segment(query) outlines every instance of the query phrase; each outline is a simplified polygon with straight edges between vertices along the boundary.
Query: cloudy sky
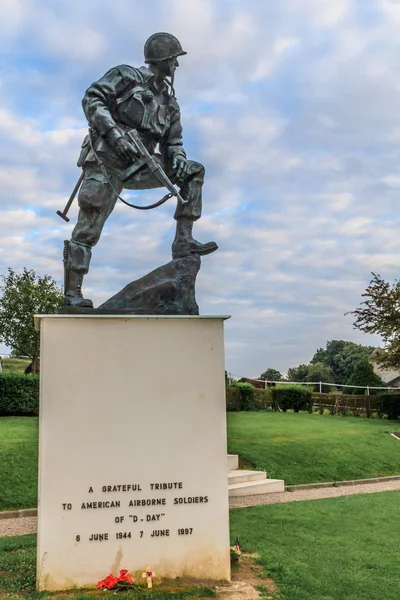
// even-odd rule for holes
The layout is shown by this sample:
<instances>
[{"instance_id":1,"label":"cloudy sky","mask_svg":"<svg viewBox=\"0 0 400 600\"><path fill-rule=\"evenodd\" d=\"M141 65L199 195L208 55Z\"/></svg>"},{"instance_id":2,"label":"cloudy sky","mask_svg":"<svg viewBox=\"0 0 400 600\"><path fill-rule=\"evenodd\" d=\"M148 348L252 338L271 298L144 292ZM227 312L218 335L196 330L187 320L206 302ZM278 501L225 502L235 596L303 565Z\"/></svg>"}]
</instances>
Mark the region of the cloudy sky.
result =
<instances>
[{"instance_id":1,"label":"cloudy sky","mask_svg":"<svg viewBox=\"0 0 400 600\"><path fill-rule=\"evenodd\" d=\"M331 339L345 339L371 345L379 339L353 331L351 317L343 314L357 307L373 270L389 281L399 276L400 116L400 0L146 0L2 0L0 19L1 70L0 75L1 158L0 163L0 274L27 267L62 281L62 241L70 236L78 212L75 205L68 226L54 214L64 205L80 173L75 164L87 126L80 104L85 89L111 67L123 63L143 65L143 42L155 31L168 31L178 36L187 52L176 75L176 95L181 106L186 152L206 166L203 216L194 233L200 241L217 240L220 250L204 258L197 282L197 298L202 314L231 314L226 326L226 370L239 375L257 376L269 366L282 370L310 360L315 350ZM143 213L118 204L94 253L90 274L85 279L85 294L99 304L134 279L169 261L174 229L172 202L157 210ZM160 191L136 193L130 197L142 204L159 199Z\"/></svg>"}]
</instances>

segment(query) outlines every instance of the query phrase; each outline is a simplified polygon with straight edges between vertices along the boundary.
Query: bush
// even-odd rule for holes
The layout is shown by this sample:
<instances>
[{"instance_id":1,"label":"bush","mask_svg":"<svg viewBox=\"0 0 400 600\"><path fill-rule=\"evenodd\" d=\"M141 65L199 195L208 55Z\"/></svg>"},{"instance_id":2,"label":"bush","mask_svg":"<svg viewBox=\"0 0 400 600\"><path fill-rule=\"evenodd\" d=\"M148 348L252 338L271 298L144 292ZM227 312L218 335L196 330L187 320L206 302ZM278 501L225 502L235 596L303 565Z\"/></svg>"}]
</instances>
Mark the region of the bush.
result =
<instances>
[{"instance_id":1,"label":"bush","mask_svg":"<svg viewBox=\"0 0 400 600\"><path fill-rule=\"evenodd\" d=\"M226 386L226 410L230 412L236 412L241 410L241 396L240 389L236 386Z\"/></svg>"},{"instance_id":2,"label":"bush","mask_svg":"<svg viewBox=\"0 0 400 600\"><path fill-rule=\"evenodd\" d=\"M240 392L241 396L241 411L249 411L253 409L255 402L255 388L252 384L245 382L238 382L233 385L238 388Z\"/></svg>"},{"instance_id":3,"label":"bush","mask_svg":"<svg viewBox=\"0 0 400 600\"><path fill-rule=\"evenodd\" d=\"M264 390L255 388L254 393L254 402L252 410L265 410L269 409L272 405L272 391L268 388Z\"/></svg>"},{"instance_id":4,"label":"bush","mask_svg":"<svg viewBox=\"0 0 400 600\"><path fill-rule=\"evenodd\" d=\"M307 410L308 412L312 412L312 407L311 392L306 388L302 386L287 386L284 388L274 388L272 391L272 407L276 410L281 410L285 412L290 409L297 413L302 410Z\"/></svg>"},{"instance_id":5,"label":"bush","mask_svg":"<svg viewBox=\"0 0 400 600\"><path fill-rule=\"evenodd\" d=\"M2 373L0 376L0 416L37 416L39 412L39 376L35 375L26 375L18 373Z\"/></svg>"},{"instance_id":6,"label":"bush","mask_svg":"<svg viewBox=\"0 0 400 600\"><path fill-rule=\"evenodd\" d=\"M249 411L266 410L272 405L272 397L270 389L266 390L258 389L248 383L242 382L236 382L232 385L226 387L226 405L227 411L233 412L236 411Z\"/></svg>"},{"instance_id":7,"label":"bush","mask_svg":"<svg viewBox=\"0 0 400 600\"><path fill-rule=\"evenodd\" d=\"M385 394L380 396L380 413L386 415L388 419L392 420L396 420L400 418L400 394L394 393L390 394Z\"/></svg>"}]
</instances>

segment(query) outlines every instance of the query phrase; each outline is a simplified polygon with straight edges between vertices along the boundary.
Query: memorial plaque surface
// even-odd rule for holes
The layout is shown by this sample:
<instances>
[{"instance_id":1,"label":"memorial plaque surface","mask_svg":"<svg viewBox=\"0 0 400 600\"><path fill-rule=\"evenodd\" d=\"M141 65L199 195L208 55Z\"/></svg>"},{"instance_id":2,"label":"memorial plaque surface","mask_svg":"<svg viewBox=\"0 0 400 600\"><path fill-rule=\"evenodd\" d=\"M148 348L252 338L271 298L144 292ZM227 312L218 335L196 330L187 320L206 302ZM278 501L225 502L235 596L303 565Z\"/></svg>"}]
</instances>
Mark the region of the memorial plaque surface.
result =
<instances>
[{"instance_id":1,"label":"memorial plaque surface","mask_svg":"<svg viewBox=\"0 0 400 600\"><path fill-rule=\"evenodd\" d=\"M110 573L117 574L120 569L144 572L148 566L161 577L189 577L218 580L230 578L224 379L223 318L179 317L96 317L59 315L41 318L41 377L38 572L38 590L55 590L93 586Z\"/></svg>"}]
</instances>

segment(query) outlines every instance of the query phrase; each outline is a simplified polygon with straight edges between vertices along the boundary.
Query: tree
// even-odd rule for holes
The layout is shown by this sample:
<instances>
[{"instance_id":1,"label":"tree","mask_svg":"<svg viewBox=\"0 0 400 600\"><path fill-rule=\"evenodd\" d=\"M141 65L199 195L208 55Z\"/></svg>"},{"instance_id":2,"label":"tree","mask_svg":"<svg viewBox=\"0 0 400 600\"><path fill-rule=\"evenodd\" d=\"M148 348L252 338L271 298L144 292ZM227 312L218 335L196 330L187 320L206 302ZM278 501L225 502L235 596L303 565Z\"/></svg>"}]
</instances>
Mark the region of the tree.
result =
<instances>
[{"instance_id":1,"label":"tree","mask_svg":"<svg viewBox=\"0 0 400 600\"><path fill-rule=\"evenodd\" d=\"M305 382L307 378L309 370L309 365L306 365L302 364L297 367L293 367L288 369L287 379L288 381L299 382Z\"/></svg>"},{"instance_id":2,"label":"tree","mask_svg":"<svg viewBox=\"0 0 400 600\"><path fill-rule=\"evenodd\" d=\"M314 355L309 364L322 363L326 364L326 350L322 348L319 348Z\"/></svg>"},{"instance_id":3,"label":"tree","mask_svg":"<svg viewBox=\"0 0 400 600\"><path fill-rule=\"evenodd\" d=\"M334 378L332 370L330 367L321 362L316 362L316 363L308 365L308 372L305 381L308 382L317 382L334 383ZM322 386L322 392L327 393L331 390L330 386ZM319 386L316 386L314 390L319 391Z\"/></svg>"},{"instance_id":4,"label":"tree","mask_svg":"<svg viewBox=\"0 0 400 600\"><path fill-rule=\"evenodd\" d=\"M280 381L284 380L284 378L282 374L277 370L272 368L269 368L261 374L259 378L259 379L263 379L267 381Z\"/></svg>"},{"instance_id":5,"label":"tree","mask_svg":"<svg viewBox=\"0 0 400 600\"><path fill-rule=\"evenodd\" d=\"M0 288L2 292L0 299L0 340L12 349L13 353L20 356L28 356L32 361L32 372L36 373L39 354L39 337L34 328L33 314L51 314L56 312L63 302L63 292L57 285L50 275L39 276L32 270L24 269L22 274L18 274L9 267L7 276L1 276L3 284Z\"/></svg>"},{"instance_id":6,"label":"tree","mask_svg":"<svg viewBox=\"0 0 400 600\"><path fill-rule=\"evenodd\" d=\"M346 384L353 371L355 365L362 357L369 358L374 349L372 346L365 346L352 342L341 340L332 340L327 342L325 349L318 349L311 361L311 364L322 363L331 368L333 374L334 382L340 384Z\"/></svg>"},{"instance_id":7,"label":"tree","mask_svg":"<svg viewBox=\"0 0 400 600\"><path fill-rule=\"evenodd\" d=\"M379 376L374 373L373 366L367 358L363 357L357 362L347 383L349 386L351 385L367 387L383 387L386 385ZM364 390L356 388L350 388L345 392L352 394L360 394L364 393Z\"/></svg>"},{"instance_id":8,"label":"tree","mask_svg":"<svg viewBox=\"0 0 400 600\"><path fill-rule=\"evenodd\" d=\"M392 285L388 282L384 281L378 274L372 273L373 277L365 291L361 296L367 299L361 303L361 306L351 313L355 318L353 327L367 333L372 333L379 334L382 338L384 345L385 352L376 357L377 362L384 368L400 368L400 281L396 280Z\"/></svg>"}]
</instances>

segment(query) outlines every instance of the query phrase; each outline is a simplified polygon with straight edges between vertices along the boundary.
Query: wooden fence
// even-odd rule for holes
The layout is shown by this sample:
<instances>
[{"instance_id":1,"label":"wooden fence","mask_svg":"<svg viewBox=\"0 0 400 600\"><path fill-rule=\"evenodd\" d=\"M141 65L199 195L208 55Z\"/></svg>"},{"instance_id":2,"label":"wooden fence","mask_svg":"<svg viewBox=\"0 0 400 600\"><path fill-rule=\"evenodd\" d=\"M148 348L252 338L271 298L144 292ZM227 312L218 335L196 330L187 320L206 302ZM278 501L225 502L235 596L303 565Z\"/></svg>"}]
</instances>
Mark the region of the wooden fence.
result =
<instances>
[{"instance_id":1,"label":"wooden fence","mask_svg":"<svg viewBox=\"0 0 400 600\"><path fill-rule=\"evenodd\" d=\"M323 413L325 409L329 410L330 414L345 414L351 412L355 417L364 413L368 418L374 413L380 415L381 407L381 397L376 395L357 395L335 394L312 393L311 397L312 397L313 406L319 408L319 412Z\"/></svg>"}]
</instances>

